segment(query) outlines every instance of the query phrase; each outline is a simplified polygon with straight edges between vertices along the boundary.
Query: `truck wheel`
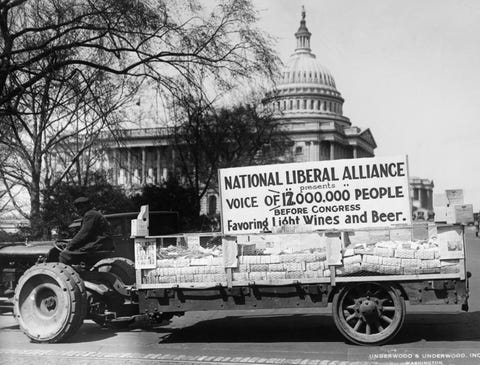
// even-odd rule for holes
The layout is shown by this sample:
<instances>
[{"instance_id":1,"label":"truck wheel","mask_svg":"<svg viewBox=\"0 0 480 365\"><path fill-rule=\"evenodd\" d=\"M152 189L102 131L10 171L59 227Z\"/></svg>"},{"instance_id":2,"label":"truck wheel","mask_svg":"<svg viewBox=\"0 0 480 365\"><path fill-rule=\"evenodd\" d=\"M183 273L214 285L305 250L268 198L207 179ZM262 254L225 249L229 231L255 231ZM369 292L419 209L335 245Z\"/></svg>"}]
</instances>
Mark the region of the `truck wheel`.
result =
<instances>
[{"instance_id":1,"label":"truck wheel","mask_svg":"<svg viewBox=\"0 0 480 365\"><path fill-rule=\"evenodd\" d=\"M355 284L350 284L340 289L334 296L332 306L334 320L337 327L344 337L355 344L364 345L379 345L387 342L393 338L399 331L404 323L406 310L404 298L400 295L400 291L389 283L357 283Z\"/></svg>"},{"instance_id":2,"label":"truck wheel","mask_svg":"<svg viewBox=\"0 0 480 365\"><path fill-rule=\"evenodd\" d=\"M20 279L15 291L14 302L14 315L18 321L21 329L33 342L41 342L52 343L61 341L74 334L82 324L87 312L87 299L84 283L77 273L68 265L57 263L42 263L34 266L27 270Z\"/></svg>"},{"instance_id":3,"label":"truck wheel","mask_svg":"<svg viewBox=\"0 0 480 365\"><path fill-rule=\"evenodd\" d=\"M103 259L96 263L91 269L91 271L104 272L108 272L115 275L123 284L130 285L135 284L136 279L134 263L130 259L119 257L109 258ZM93 321L102 326L111 328L120 329L127 328L134 322L134 318L130 317L119 317L111 321L107 321L93 317ZM104 307L110 311L118 312L125 301L124 297L117 293L117 294L108 298L108 301L100 297L95 296L97 301L101 302L103 307Z\"/></svg>"},{"instance_id":4,"label":"truck wheel","mask_svg":"<svg viewBox=\"0 0 480 365\"><path fill-rule=\"evenodd\" d=\"M124 284L129 285L133 285L136 280L135 269L133 261L126 258L116 257L112 258L103 259L98 262L92 267L91 271L105 272L109 272L116 275Z\"/></svg>"}]
</instances>

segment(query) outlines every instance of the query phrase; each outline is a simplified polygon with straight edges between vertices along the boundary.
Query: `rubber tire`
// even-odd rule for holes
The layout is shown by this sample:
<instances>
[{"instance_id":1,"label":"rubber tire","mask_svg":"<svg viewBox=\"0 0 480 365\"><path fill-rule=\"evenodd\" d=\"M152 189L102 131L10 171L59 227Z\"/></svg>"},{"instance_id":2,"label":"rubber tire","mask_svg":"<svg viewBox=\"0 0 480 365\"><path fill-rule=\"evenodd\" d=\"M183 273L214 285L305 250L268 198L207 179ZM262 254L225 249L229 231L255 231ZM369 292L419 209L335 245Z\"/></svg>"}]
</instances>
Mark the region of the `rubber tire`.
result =
<instances>
[{"instance_id":1,"label":"rubber tire","mask_svg":"<svg viewBox=\"0 0 480 365\"><path fill-rule=\"evenodd\" d=\"M73 335L82 325L88 309L86 290L82 279L70 266L59 263L40 263L27 270L20 279L15 291L14 300L14 315L18 322L22 331L34 342L41 343L54 343L62 341ZM55 299L55 308L46 310L45 301L47 296Z\"/></svg>"},{"instance_id":2,"label":"rubber tire","mask_svg":"<svg viewBox=\"0 0 480 365\"><path fill-rule=\"evenodd\" d=\"M133 285L136 281L136 276L134 262L129 259L121 257L116 257L112 258L108 258L98 261L91 269L91 271L108 272L113 274L118 277L121 282L126 285ZM93 318L94 322L105 327L115 329L124 329L129 327L135 320L126 317L125 321L118 321L102 323ZM118 301L123 303L124 298L119 296Z\"/></svg>"},{"instance_id":3,"label":"rubber tire","mask_svg":"<svg viewBox=\"0 0 480 365\"><path fill-rule=\"evenodd\" d=\"M334 295L332 303L332 311L335 324L340 333L349 341L358 345L381 345L387 343L396 336L401 329L405 321L406 311L405 301L398 288L388 283L377 282L370 285L377 285L385 289L388 294L392 299L395 310L392 323L388 325L386 329L382 332L369 335L363 334L353 335L357 332L347 324L341 316L342 307L342 302L352 288L356 286L365 285L366 283L349 284L338 290Z\"/></svg>"},{"instance_id":4,"label":"rubber tire","mask_svg":"<svg viewBox=\"0 0 480 365\"><path fill-rule=\"evenodd\" d=\"M126 258L120 257L115 257L113 258L109 258L103 259L97 262L91 269L91 271L106 272L111 273L115 275L126 285L131 285L135 284L136 276L134 264L132 260Z\"/></svg>"}]
</instances>

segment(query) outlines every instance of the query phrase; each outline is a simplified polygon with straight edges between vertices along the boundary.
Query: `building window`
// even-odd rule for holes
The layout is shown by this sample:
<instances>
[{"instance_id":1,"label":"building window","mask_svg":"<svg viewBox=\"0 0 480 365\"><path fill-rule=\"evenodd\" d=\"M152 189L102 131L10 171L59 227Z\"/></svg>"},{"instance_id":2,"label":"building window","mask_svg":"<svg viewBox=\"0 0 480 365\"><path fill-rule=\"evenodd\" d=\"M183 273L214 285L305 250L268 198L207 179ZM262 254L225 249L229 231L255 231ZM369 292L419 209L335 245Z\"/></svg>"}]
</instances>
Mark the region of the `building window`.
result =
<instances>
[{"instance_id":1,"label":"building window","mask_svg":"<svg viewBox=\"0 0 480 365\"><path fill-rule=\"evenodd\" d=\"M305 98L303 101L303 108L304 110L307 109L307 101Z\"/></svg>"},{"instance_id":2,"label":"building window","mask_svg":"<svg viewBox=\"0 0 480 365\"><path fill-rule=\"evenodd\" d=\"M296 146L295 150L295 154L298 155L303 153L303 147L301 146Z\"/></svg>"}]
</instances>

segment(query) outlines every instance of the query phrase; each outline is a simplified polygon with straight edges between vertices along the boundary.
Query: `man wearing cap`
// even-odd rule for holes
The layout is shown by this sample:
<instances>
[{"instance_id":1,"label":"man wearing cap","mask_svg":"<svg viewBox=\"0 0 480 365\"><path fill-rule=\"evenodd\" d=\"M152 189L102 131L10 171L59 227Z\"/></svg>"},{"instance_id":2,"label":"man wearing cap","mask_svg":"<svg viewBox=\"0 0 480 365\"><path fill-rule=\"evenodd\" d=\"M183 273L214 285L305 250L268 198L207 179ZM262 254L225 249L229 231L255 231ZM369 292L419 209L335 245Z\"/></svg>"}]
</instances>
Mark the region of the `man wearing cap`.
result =
<instances>
[{"instance_id":1,"label":"man wearing cap","mask_svg":"<svg viewBox=\"0 0 480 365\"><path fill-rule=\"evenodd\" d=\"M66 264L77 264L83 261L91 261L95 259L95 253L102 251L114 251L113 241L110 234L109 224L103 215L95 209L87 197L79 197L74 201L74 205L77 211L83 218L81 226L79 231L70 241L67 245L66 249L59 253L59 261Z\"/></svg>"}]
</instances>

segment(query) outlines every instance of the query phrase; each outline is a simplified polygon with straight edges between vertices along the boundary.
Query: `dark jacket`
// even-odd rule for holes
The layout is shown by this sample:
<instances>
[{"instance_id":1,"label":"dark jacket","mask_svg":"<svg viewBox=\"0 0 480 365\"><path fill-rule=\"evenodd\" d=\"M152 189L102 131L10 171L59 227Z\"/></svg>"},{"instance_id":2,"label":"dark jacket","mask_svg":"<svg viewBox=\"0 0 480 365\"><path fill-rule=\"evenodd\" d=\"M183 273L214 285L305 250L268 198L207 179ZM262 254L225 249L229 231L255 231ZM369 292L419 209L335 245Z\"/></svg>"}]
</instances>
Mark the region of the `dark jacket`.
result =
<instances>
[{"instance_id":1,"label":"dark jacket","mask_svg":"<svg viewBox=\"0 0 480 365\"><path fill-rule=\"evenodd\" d=\"M80 229L76 235L72 239L67 246L67 250L72 251L94 251L113 250L114 248L112 239L110 236L110 232L109 223L101 213L93 209L85 212Z\"/></svg>"}]
</instances>

